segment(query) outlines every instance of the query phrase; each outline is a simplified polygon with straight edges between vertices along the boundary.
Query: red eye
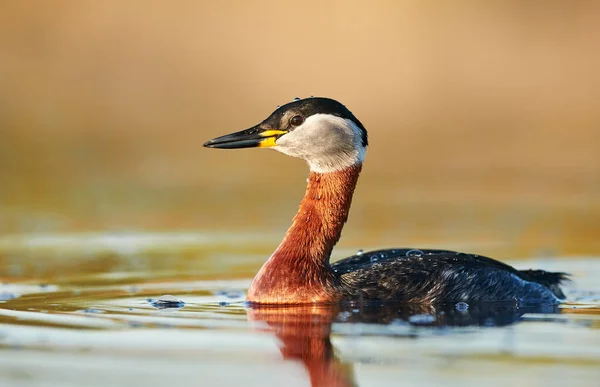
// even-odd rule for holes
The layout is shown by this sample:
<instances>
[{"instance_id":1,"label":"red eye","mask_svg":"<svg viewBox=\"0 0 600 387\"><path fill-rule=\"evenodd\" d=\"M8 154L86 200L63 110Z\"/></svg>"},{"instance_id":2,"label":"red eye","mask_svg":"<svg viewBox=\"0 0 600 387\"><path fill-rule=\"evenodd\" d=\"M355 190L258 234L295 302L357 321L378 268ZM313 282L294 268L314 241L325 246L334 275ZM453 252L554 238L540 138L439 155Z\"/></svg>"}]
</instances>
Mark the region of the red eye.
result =
<instances>
[{"instance_id":1,"label":"red eye","mask_svg":"<svg viewBox=\"0 0 600 387\"><path fill-rule=\"evenodd\" d=\"M290 119L290 124L293 126L297 126L301 125L304 121L304 118L298 114Z\"/></svg>"}]
</instances>

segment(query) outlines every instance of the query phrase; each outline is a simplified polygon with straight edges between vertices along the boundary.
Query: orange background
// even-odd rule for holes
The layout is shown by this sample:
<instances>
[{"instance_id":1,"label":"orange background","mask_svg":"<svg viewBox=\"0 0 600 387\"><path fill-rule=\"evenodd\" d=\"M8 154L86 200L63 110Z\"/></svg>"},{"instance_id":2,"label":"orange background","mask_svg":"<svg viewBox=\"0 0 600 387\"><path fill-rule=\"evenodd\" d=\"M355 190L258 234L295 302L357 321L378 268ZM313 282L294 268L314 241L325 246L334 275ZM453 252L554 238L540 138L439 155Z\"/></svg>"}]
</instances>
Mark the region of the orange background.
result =
<instances>
[{"instance_id":1,"label":"orange background","mask_svg":"<svg viewBox=\"0 0 600 387\"><path fill-rule=\"evenodd\" d=\"M5 1L0 6L0 234L124 230L256 232L278 239L290 221L303 192L306 170L302 162L266 150L218 151L201 148L204 140L256 124L276 107L296 97L327 96L343 101L368 128L371 143L342 245L348 247L428 245L514 256L600 254L600 4L592 1L460 1L454 2L402 1L270 1L139 1Z\"/></svg>"}]
</instances>

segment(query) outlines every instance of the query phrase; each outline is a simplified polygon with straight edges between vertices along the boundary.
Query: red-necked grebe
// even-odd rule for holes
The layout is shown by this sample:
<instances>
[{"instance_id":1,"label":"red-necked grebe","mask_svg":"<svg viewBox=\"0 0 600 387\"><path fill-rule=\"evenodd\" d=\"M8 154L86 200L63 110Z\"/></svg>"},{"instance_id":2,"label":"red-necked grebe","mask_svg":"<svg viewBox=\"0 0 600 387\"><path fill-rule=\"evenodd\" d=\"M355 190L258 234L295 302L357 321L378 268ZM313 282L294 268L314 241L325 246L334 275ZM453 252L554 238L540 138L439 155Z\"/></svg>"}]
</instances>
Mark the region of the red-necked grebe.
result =
<instances>
[{"instance_id":1,"label":"red-necked grebe","mask_svg":"<svg viewBox=\"0 0 600 387\"><path fill-rule=\"evenodd\" d=\"M278 108L261 123L248 129L216 138L205 143L204 147L230 149L256 147L271 148L288 155L304 159L310 167L307 189L298 211L282 242L256 275L248 291L247 301L264 304L289 304L335 302L346 300L370 300L433 303L439 302L528 300L557 302L564 297L559 285L566 277L566 273L553 273L540 270L518 270L506 264L486 257L443 250L390 249L362 253L330 264L329 259L333 248L339 239L350 208L352 198L364 158L368 141L366 128L344 105L332 99L311 97L295 100Z\"/></svg>"}]
</instances>

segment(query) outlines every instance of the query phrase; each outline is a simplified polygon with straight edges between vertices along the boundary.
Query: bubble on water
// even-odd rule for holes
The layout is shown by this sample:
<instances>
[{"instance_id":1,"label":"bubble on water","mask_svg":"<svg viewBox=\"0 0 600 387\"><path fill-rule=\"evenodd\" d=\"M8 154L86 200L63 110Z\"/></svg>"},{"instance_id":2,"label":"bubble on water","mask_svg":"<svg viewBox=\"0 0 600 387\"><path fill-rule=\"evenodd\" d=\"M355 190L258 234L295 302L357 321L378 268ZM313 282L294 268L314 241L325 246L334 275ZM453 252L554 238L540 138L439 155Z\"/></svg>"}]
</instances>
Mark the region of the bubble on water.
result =
<instances>
[{"instance_id":1,"label":"bubble on water","mask_svg":"<svg viewBox=\"0 0 600 387\"><path fill-rule=\"evenodd\" d=\"M464 312L468 310L469 306L469 304L465 302L459 302L455 304L455 309L460 312Z\"/></svg>"},{"instance_id":2,"label":"bubble on water","mask_svg":"<svg viewBox=\"0 0 600 387\"><path fill-rule=\"evenodd\" d=\"M372 255L370 258L370 262L377 262L378 260L378 256L376 255Z\"/></svg>"},{"instance_id":3,"label":"bubble on water","mask_svg":"<svg viewBox=\"0 0 600 387\"><path fill-rule=\"evenodd\" d=\"M363 249L359 249L356 254L357 255L359 256L363 254L364 252L364 250Z\"/></svg>"},{"instance_id":4,"label":"bubble on water","mask_svg":"<svg viewBox=\"0 0 600 387\"><path fill-rule=\"evenodd\" d=\"M435 316L428 314L416 314L418 315L413 315L408 318L408 321L412 324L429 324L433 323L436 319Z\"/></svg>"},{"instance_id":5,"label":"bubble on water","mask_svg":"<svg viewBox=\"0 0 600 387\"><path fill-rule=\"evenodd\" d=\"M297 97L296 96L293 100L294 102L301 101L301 98Z\"/></svg>"},{"instance_id":6,"label":"bubble on water","mask_svg":"<svg viewBox=\"0 0 600 387\"><path fill-rule=\"evenodd\" d=\"M407 251L405 255L408 257L420 257L424 255L423 251L416 249L412 249L408 251Z\"/></svg>"},{"instance_id":7,"label":"bubble on water","mask_svg":"<svg viewBox=\"0 0 600 387\"><path fill-rule=\"evenodd\" d=\"M148 299L148 301L151 305L157 309L179 309L185 306L185 302L171 295L164 295L156 299Z\"/></svg>"}]
</instances>

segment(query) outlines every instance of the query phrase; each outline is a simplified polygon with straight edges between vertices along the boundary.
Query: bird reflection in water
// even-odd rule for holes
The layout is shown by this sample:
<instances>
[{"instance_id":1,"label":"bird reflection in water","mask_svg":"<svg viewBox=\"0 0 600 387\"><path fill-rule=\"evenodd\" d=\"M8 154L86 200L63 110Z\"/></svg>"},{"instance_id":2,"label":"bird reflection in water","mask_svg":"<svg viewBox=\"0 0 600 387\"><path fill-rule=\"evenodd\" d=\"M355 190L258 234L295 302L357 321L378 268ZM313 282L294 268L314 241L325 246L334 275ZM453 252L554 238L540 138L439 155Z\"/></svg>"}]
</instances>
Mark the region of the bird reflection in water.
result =
<instances>
[{"instance_id":1,"label":"bird reflection in water","mask_svg":"<svg viewBox=\"0 0 600 387\"><path fill-rule=\"evenodd\" d=\"M369 330L370 335L375 335L414 338L419 336L419 330L469 326L496 327L509 325L520 321L525 313L561 313L556 304L535 303L516 305L512 303L488 303L472 304L460 303L432 305L384 304L371 302L365 303L353 303L338 305L321 305L317 304L286 306L249 305L247 312L250 321L267 323L268 328L281 340L281 352L285 361L300 361L307 370L313 387L329 387L356 386L352 364L343 362L335 356L331 341L332 323L336 324L333 330L344 334L344 327L354 323L372 324L377 329ZM361 334L359 329L351 329L352 334ZM401 326L407 329L389 329ZM257 329L264 329L264 325L260 324ZM452 334L451 328L444 333Z\"/></svg>"}]
</instances>

